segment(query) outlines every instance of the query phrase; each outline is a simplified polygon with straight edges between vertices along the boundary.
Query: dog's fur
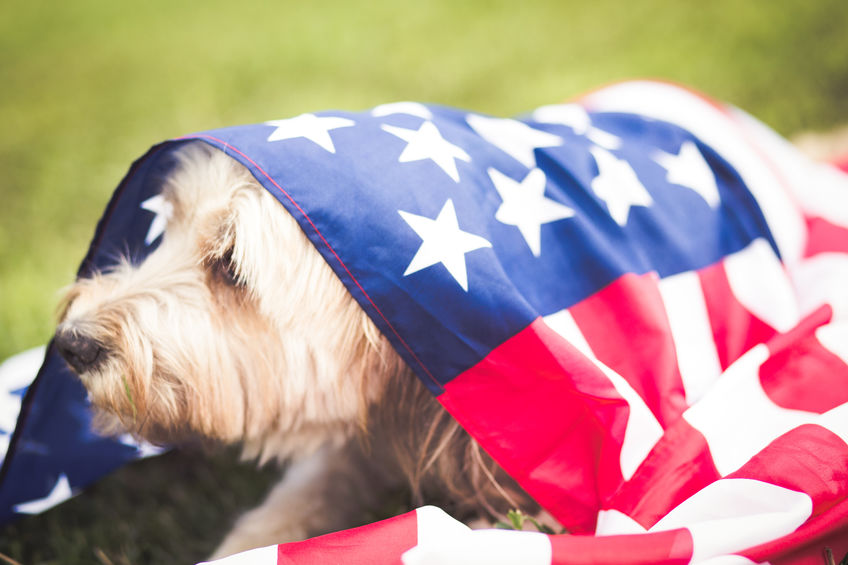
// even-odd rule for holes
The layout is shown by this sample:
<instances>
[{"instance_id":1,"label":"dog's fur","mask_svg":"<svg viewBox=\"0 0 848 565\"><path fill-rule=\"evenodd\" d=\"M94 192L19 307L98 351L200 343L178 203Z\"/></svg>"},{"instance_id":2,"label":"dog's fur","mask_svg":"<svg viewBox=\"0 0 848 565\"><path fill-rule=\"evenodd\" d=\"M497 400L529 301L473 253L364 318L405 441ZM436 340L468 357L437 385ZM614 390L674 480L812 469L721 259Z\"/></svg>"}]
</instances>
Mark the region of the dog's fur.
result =
<instances>
[{"instance_id":1,"label":"dog's fur","mask_svg":"<svg viewBox=\"0 0 848 565\"><path fill-rule=\"evenodd\" d=\"M220 152L196 141L177 150L175 166L161 191L174 210L161 243L140 265L125 260L109 271L78 280L67 294L57 336L82 336L99 346L96 361L78 370L96 409L95 424L106 433L129 432L157 442L175 442L194 435L242 445L247 458L293 460L291 467L261 506L244 515L213 555L219 557L254 547L299 539L354 525L390 491L408 486L412 504L435 501L451 508L458 516L492 518L513 506L534 512L537 506L472 440L422 386L346 290L283 207L242 166Z\"/></svg>"}]
</instances>

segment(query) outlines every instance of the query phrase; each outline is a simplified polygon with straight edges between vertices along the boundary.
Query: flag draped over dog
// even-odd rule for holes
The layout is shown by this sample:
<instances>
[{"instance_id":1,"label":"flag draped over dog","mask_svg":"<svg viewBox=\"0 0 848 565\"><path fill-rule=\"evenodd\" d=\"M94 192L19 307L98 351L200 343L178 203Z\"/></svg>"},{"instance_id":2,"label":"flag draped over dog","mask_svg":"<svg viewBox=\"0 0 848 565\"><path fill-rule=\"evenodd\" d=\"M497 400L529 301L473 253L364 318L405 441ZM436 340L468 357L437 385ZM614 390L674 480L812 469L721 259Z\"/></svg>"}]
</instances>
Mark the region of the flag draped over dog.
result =
<instances>
[{"instance_id":1,"label":"flag draped over dog","mask_svg":"<svg viewBox=\"0 0 848 565\"><path fill-rule=\"evenodd\" d=\"M140 257L157 242L167 222L167 209L154 193L160 158L183 140L200 139L242 162L295 219L350 292L444 407L571 534L550 536L523 532L471 532L430 507L385 522L305 542L258 550L247 563L304 563L346 548L346 563L397 563L405 550L405 563L459 562L592 563L817 562L825 545L840 557L848 550L848 182L836 168L806 163L791 147L746 115L680 88L660 83L634 82L607 87L570 104L543 107L519 119L504 119L419 103L389 104L364 113L325 112L196 134L157 146L133 166L105 213L82 271L103 266L123 248ZM48 400L32 394L4 468L0 499L4 502L38 463L20 447L35 443ZM50 353L40 388L68 380ZM56 463L42 483L55 485L63 472Z\"/></svg>"}]
</instances>

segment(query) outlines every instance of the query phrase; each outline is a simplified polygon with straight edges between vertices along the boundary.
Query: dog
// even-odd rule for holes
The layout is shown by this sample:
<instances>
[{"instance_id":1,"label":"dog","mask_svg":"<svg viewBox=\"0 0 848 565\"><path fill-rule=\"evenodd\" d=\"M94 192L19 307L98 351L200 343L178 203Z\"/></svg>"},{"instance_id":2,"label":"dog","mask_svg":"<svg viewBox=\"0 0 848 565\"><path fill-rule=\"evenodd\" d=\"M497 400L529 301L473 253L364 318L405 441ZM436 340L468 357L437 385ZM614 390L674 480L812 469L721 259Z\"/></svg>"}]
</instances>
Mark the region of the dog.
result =
<instances>
[{"instance_id":1,"label":"dog","mask_svg":"<svg viewBox=\"0 0 848 565\"><path fill-rule=\"evenodd\" d=\"M242 165L202 142L182 147L161 193L173 211L161 245L138 266L125 259L109 271L78 280L67 293L55 338L59 350L83 382L96 409L95 426L106 435L127 431L155 442L174 443L195 435L228 443L243 442L245 459L295 461L262 505L243 516L213 555L213 559L251 548L305 538L359 524L365 510L377 508L386 494L408 486L414 504L439 500L459 516L493 519L512 507L536 512L537 506L438 404L354 301L294 221ZM279 305L298 305L298 314ZM278 241L288 242L280 254Z\"/></svg>"},{"instance_id":2,"label":"dog","mask_svg":"<svg viewBox=\"0 0 848 565\"><path fill-rule=\"evenodd\" d=\"M243 163L202 141L190 141L173 153L173 163L162 184L158 209L169 218L160 243L141 263L124 257L113 266L78 279L64 298L54 344L87 389L95 409L94 424L104 435L129 432L157 443L177 443L193 436L242 445L245 459L292 461L286 473L260 506L241 517L211 557L218 558L251 548L302 539L359 524L366 510L377 508L393 492L408 490L411 504L437 503L464 520L494 520L513 507L535 515L543 510L456 421L421 383L397 348L354 298L297 222ZM595 162L617 166L610 152L618 138L590 125L585 115L555 108L534 115L542 122L548 116L589 137ZM623 227L633 206L648 206L651 197L637 193L624 209L609 207L608 219ZM452 145L450 158L431 159L454 181L460 176L456 163L469 157ZM543 242L515 220L533 256L539 256ZM717 195L707 191L697 196L703 209L717 209ZM548 204L548 223L571 217L565 209ZM308 138L328 153L336 150L328 138ZM513 158L531 167L534 157L516 148ZM410 136L409 130L387 125L382 130L394 136ZM486 136L492 123L483 121L477 131ZM519 137L527 133L513 125L508 134ZM470 283L450 271L461 287ZM408 111L417 116L423 111L417 106ZM513 221L499 211L501 223ZM610 188L597 185L596 194ZM516 147L504 142L507 153ZM501 177L489 170L493 182ZM548 142L541 136L537 148Z\"/></svg>"}]
</instances>

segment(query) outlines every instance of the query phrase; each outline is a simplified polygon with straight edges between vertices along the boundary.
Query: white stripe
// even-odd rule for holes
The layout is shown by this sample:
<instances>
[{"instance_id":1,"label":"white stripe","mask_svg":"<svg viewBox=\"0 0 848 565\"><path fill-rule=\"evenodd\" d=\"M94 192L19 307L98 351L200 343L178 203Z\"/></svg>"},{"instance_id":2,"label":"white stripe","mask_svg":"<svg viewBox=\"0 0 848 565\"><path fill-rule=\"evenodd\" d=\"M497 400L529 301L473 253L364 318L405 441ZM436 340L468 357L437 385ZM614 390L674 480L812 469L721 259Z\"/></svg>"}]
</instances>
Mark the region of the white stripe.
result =
<instances>
[{"instance_id":1,"label":"white stripe","mask_svg":"<svg viewBox=\"0 0 848 565\"><path fill-rule=\"evenodd\" d=\"M437 543L420 544L402 554L402 562L406 565L512 565L518 563L525 565L551 565L552 549L548 536L537 532L502 530L475 530L467 533L461 537L450 540L443 540Z\"/></svg>"},{"instance_id":2,"label":"white stripe","mask_svg":"<svg viewBox=\"0 0 848 565\"><path fill-rule=\"evenodd\" d=\"M28 387L35 378L44 360L46 350L46 346L39 346L17 354L0 363L0 467L4 460L20 413L22 398L19 394L11 392Z\"/></svg>"},{"instance_id":3,"label":"white stripe","mask_svg":"<svg viewBox=\"0 0 848 565\"><path fill-rule=\"evenodd\" d=\"M848 366L848 322L841 322L843 323L831 324L817 328L815 335L819 342L828 350L839 357Z\"/></svg>"},{"instance_id":4,"label":"white stripe","mask_svg":"<svg viewBox=\"0 0 848 565\"><path fill-rule=\"evenodd\" d=\"M580 352L591 359L594 362L598 363L597 359L581 331L579 329L572 315L566 308L560 311L544 317L543 321L553 330L572 345Z\"/></svg>"},{"instance_id":5,"label":"white stripe","mask_svg":"<svg viewBox=\"0 0 848 565\"><path fill-rule=\"evenodd\" d=\"M799 302L799 309L804 315L808 314L823 304L830 304L833 309L833 320L848 320L848 258L844 253L821 253L803 260L789 271Z\"/></svg>"},{"instance_id":6,"label":"white stripe","mask_svg":"<svg viewBox=\"0 0 848 565\"><path fill-rule=\"evenodd\" d=\"M630 517L620 511L613 509L599 511L597 521L595 535L599 536L627 534L635 534L646 533L647 529Z\"/></svg>"},{"instance_id":7,"label":"white stripe","mask_svg":"<svg viewBox=\"0 0 848 565\"><path fill-rule=\"evenodd\" d=\"M696 272L687 272L661 279L659 283L659 290L664 303L676 351L679 368L686 396L687 405L691 405L704 395L721 373L721 368L700 279Z\"/></svg>"},{"instance_id":8,"label":"white stripe","mask_svg":"<svg viewBox=\"0 0 848 565\"><path fill-rule=\"evenodd\" d=\"M792 533L810 517L813 505L809 495L764 482L751 479L722 479L710 484L676 507L651 528L650 532L671 530L685 527L691 532L693 543L692 563L699 563L704 560L752 547Z\"/></svg>"},{"instance_id":9,"label":"white stripe","mask_svg":"<svg viewBox=\"0 0 848 565\"><path fill-rule=\"evenodd\" d=\"M813 215L824 218L835 224L848 227L848 175L832 165L819 163L810 159L789 142L777 134L771 129L742 110L734 108L732 112L737 121L745 126L748 131L767 152L772 162L786 180L801 208Z\"/></svg>"},{"instance_id":10,"label":"white stripe","mask_svg":"<svg viewBox=\"0 0 848 565\"><path fill-rule=\"evenodd\" d=\"M0 363L0 390L9 391L26 387L33 381L44 360L46 352L46 346L41 345L18 353L6 359Z\"/></svg>"},{"instance_id":11,"label":"white stripe","mask_svg":"<svg viewBox=\"0 0 848 565\"><path fill-rule=\"evenodd\" d=\"M760 206L785 261L791 264L801 257L805 243L806 231L804 220L788 192L782 189L782 183L757 151L739 131L740 124L697 96L676 86L646 81L634 81L611 86L590 94L580 101L591 110L631 112L678 124L689 130L710 146L735 168Z\"/></svg>"},{"instance_id":12,"label":"white stripe","mask_svg":"<svg viewBox=\"0 0 848 565\"><path fill-rule=\"evenodd\" d=\"M812 215L819 216L837 225L848 228L848 175L834 166L826 164L814 164L807 169L806 182L798 188L799 195L802 207Z\"/></svg>"},{"instance_id":13,"label":"white stripe","mask_svg":"<svg viewBox=\"0 0 848 565\"><path fill-rule=\"evenodd\" d=\"M777 438L796 427L806 424L815 424L826 428L838 435L848 444L848 404L841 405L823 414L784 408L773 403L762 388L759 376L759 368L769 355L768 349L763 343L754 347L728 368L708 394L683 414L684 419L706 438L717 471L723 476L735 471Z\"/></svg>"},{"instance_id":14,"label":"white stripe","mask_svg":"<svg viewBox=\"0 0 848 565\"><path fill-rule=\"evenodd\" d=\"M449 542L455 539L463 539L471 530L468 526L458 521L436 506L425 506L416 509L417 539L418 545L437 545L445 541Z\"/></svg>"},{"instance_id":15,"label":"white stripe","mask_svg":"<svg viewBox=\"0 0 848 565\"><path fill-rule=\"evenodd\" d=\"M737 469L777 437L789 430L808 421L810 413L780 408L772 403L761 387L758 372L760 366L770 355L764 343L754 347L728 368L710 392L696 404L684 412L683 416L691 425L705 436L715 464L721 475L725 475Z\"/></svg>"},{"instance_id":16,"label":"white stripe","mask_svg":"<svg viewBox=\"0 0 848 565\"><path fill-rule=\"evenodd\" d=\"M848 404L843 404L826 412L817 418L814 419L813 423L822 426L840 437L848 445Z\"/></svg>"},{"instance_id":17,"label":"white stripe","mask_svg":"<svg viewBox=\"0 0 848 565\"><path fill-rule=\"evenodd\" d=\"M424 105L418 102L403 101L391 103L383 104L376 107L371 110L372 115L378 117L383 117L395 114L406 114L428 119L432 118L432 112Z\"/></svg>"},{"instance_id":18,"label":"white stripe","mask_svg":"<svg viewBox=\"0 0 848 565\"><path fill-rule=\"evenodd\" d=\"M768 242L764 239L756 239L745 248L725 258L724 264L729 284L734 295L747 310L780 332L785 332L793 328L799 321L800 317L798 305L794 290L787 274Z\"/></svg>"},{"instance_id":19,"label":"white stripe","mask_svg":"<svg viewBox=\"0 0 848 565\"><path fill-rule=\"evenodd\" d=\"M573 317L568 310L563 310L543 318L547 325L591 360L601 369L625 401L629 404L630 412L626 427L620 454L620 465L623 478L628 481L653 447L663 435L663 429L645 402L625 379L596 358L584 336L578 327Z\"/></svg>"},{"instance_id":20,"label":"white stripe","mask_svg":"<svg viewBox=\"0 0 848 565\"><path fill-rule=\"evenodd\" d=\"M12 392L28 387L35 378L44 360L46 350L46 346L39 346L19 353L3 361L0 365L0 464L4 459L10 439L16 425L21 406L22 397Z\"/></svg>"}]
</instances>

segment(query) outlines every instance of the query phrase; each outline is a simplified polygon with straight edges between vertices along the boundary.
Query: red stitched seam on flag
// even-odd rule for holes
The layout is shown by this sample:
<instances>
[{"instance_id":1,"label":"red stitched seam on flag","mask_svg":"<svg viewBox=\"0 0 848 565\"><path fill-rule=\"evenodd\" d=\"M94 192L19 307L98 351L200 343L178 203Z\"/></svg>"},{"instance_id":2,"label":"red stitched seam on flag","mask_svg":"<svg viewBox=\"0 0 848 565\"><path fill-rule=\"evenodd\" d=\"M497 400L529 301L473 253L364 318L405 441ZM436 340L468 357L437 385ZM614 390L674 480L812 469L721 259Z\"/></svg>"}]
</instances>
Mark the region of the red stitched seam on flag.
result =
<instances>
[{"instance_id":1,"label":"red stitched seam on flag","mask_svg":"<svg viewBox=\"0 0 848 565\"><path fill-rule=\"evenodd\" d=\"M260 172L292 203L308 222L311 227L365 297L374 309L402 344L407 351L415 360L439 390L443 391L442 385L440 384L384 315L338 255L305 211L299 205L267 172L248 156L233 146L224 141L209 135L192 135L176 138L178 140L205 138L215 141L236 153L248 161Z\"/></svg>"}]
</instances>

